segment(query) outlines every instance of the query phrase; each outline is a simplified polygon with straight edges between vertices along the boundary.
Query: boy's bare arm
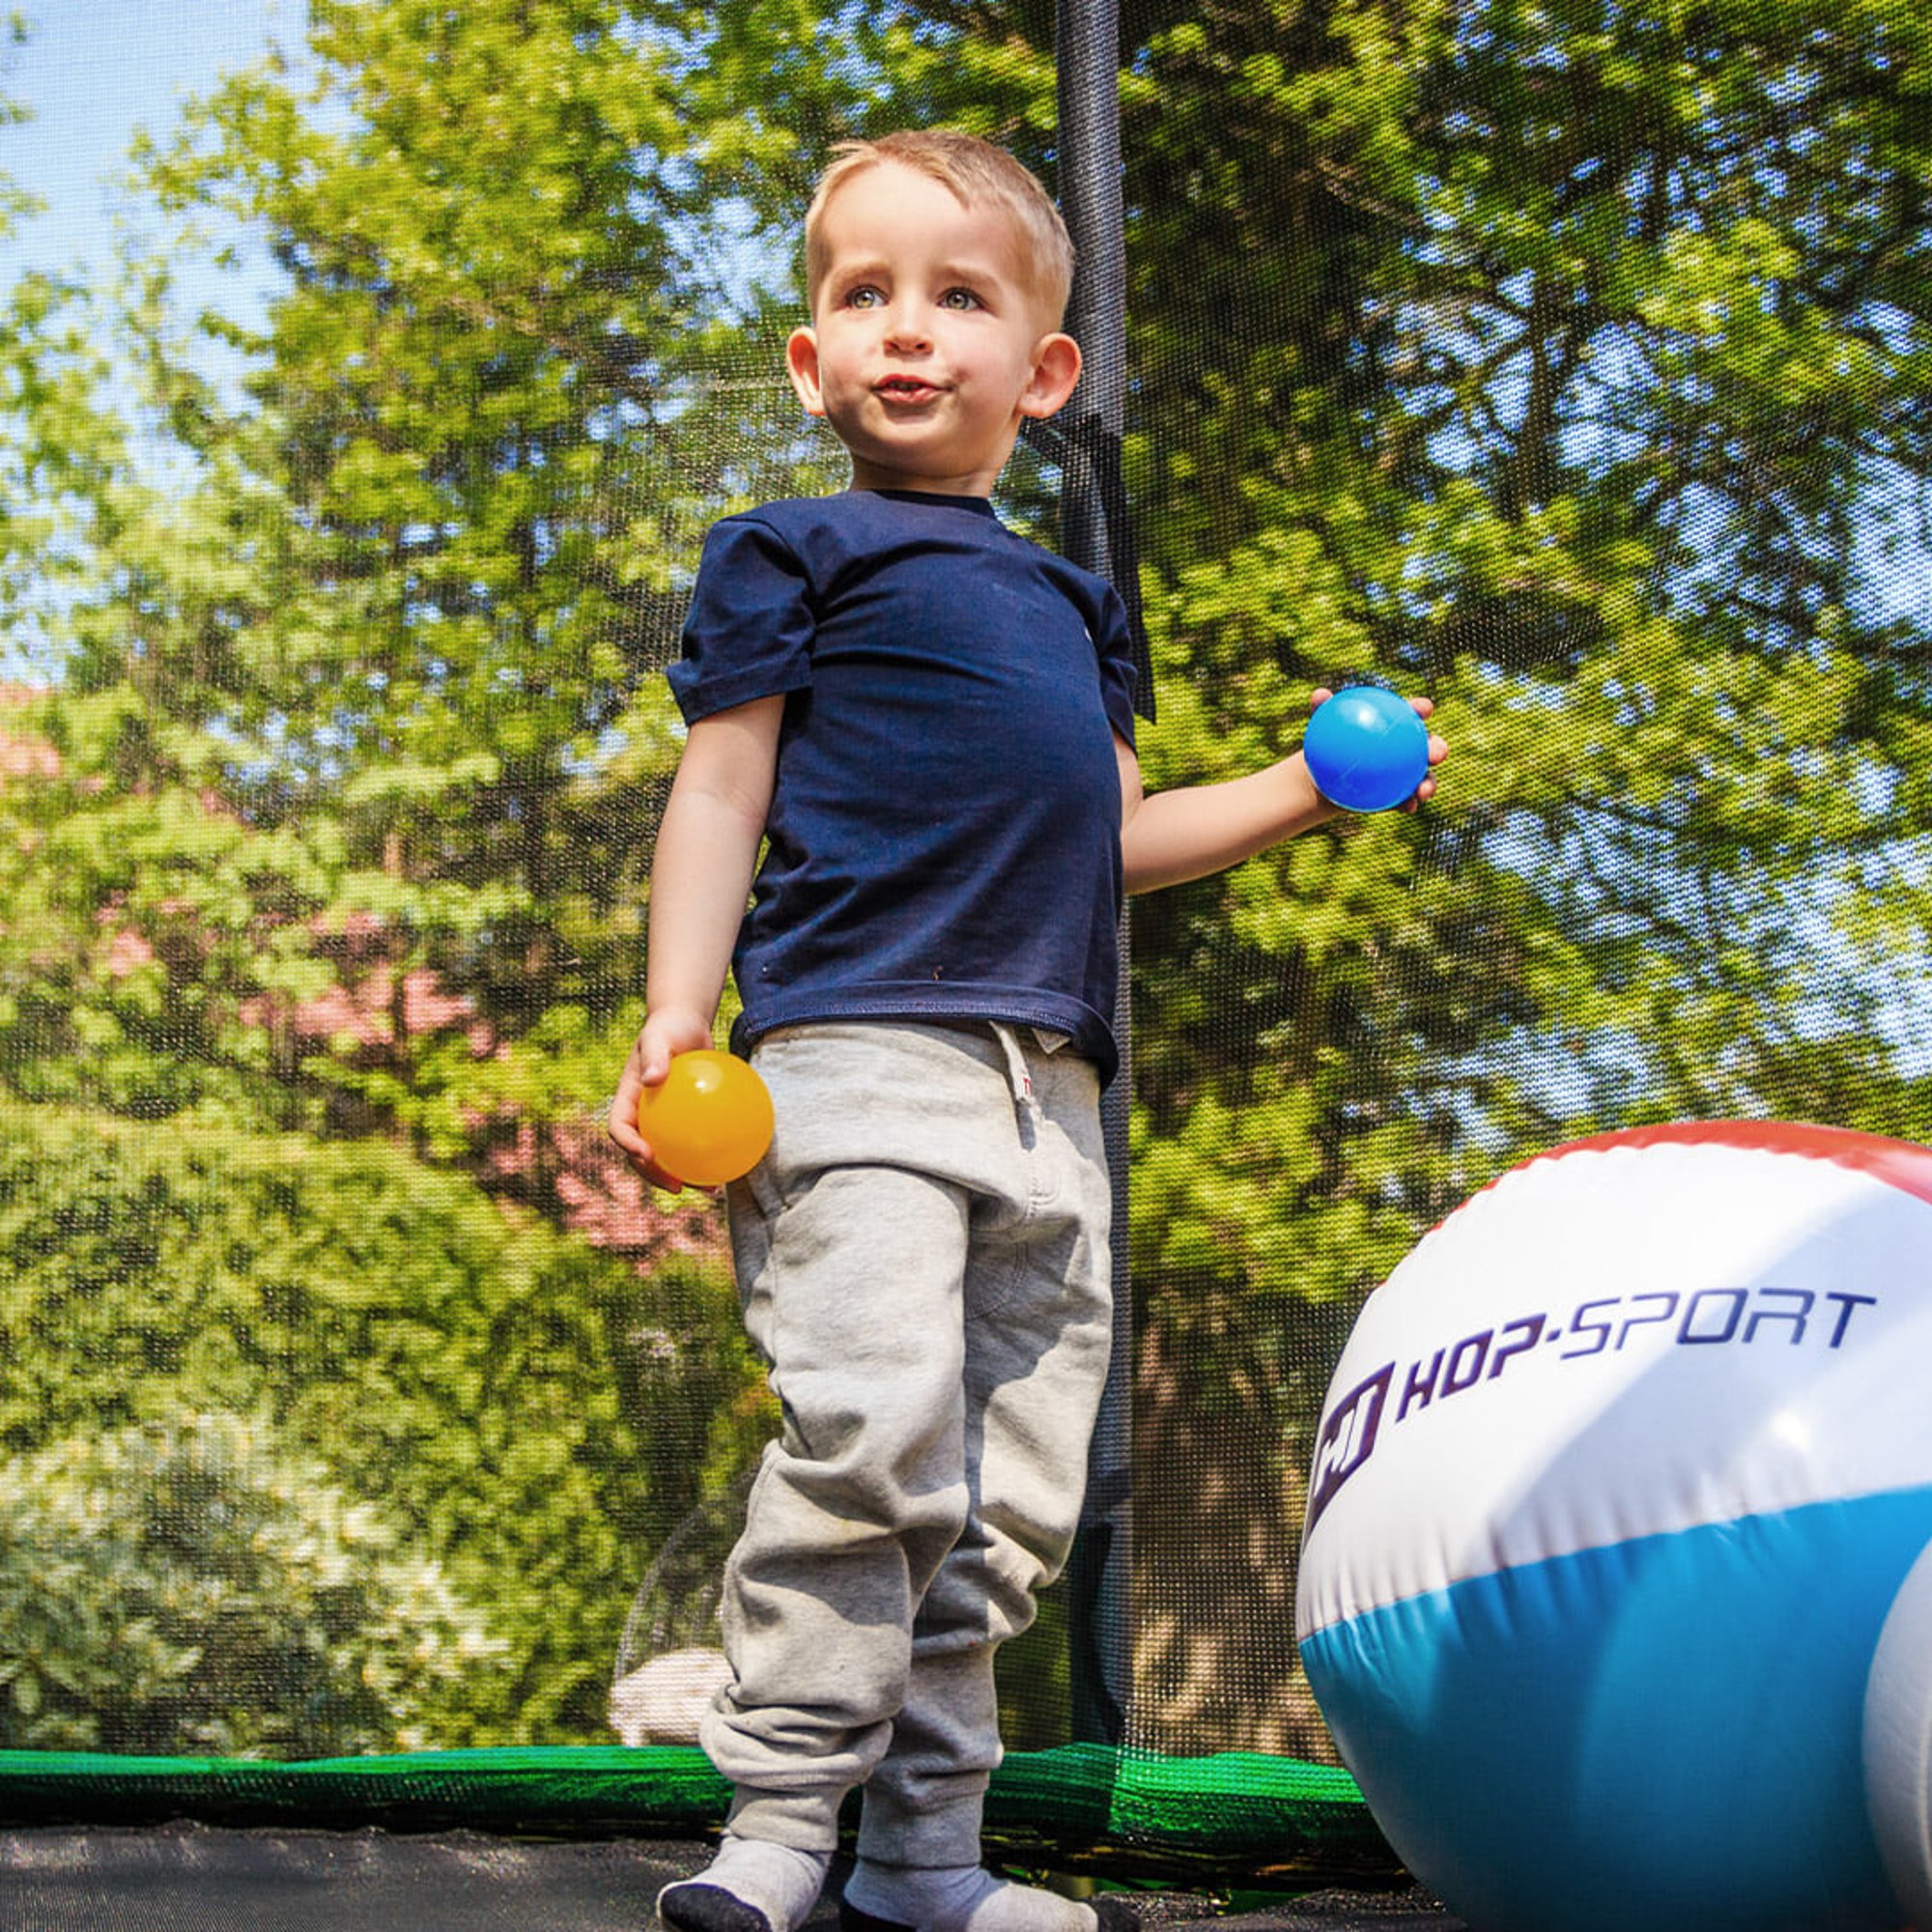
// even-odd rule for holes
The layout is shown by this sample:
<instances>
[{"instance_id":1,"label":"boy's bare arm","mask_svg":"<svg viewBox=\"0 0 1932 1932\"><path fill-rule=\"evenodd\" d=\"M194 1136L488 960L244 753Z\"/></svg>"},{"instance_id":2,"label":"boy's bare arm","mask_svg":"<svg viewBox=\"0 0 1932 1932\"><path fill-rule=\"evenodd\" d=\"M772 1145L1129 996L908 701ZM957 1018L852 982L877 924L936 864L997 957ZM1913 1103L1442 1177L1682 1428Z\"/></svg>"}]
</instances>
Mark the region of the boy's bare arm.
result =
<instances>
[{"instance_id":1,"label":"boy's bare arm","mask_svg":"<svg viewBox=\"0 0 1932 1932\"><path fill-rule=\"evenodd\" d=\"M712 1028L752 882L773 791L782 696L770 696L707 717L692 725L662 820L653 858L647 946L646 1019L620 1077L609 1119L609 1131L634 1163L664 1184L635 1125L639 1090L662 1082L673 1055L712 1044Z\"/></svg>"},{"instance_id":2,"label":"boy's bare arm","mask_svg":"<svg viewBox=\"0 0 1932 1932\"><path fill-rule=\"evenodd\" d=\"M1236 781L1145 794L1134 751L1117 738L1122 788L1122 854L1126 890L1132 895L1207 876L1337 816L1339 810L1319 793L1299 753ZM1434 778L1424 778L1415 798L1424 801L1436 789ZM1431 765L1446 753L1442 741L1431 736ZM1422 698L1416 708L1426 719L1434 704Z\"/></svg>"}]
</instances>

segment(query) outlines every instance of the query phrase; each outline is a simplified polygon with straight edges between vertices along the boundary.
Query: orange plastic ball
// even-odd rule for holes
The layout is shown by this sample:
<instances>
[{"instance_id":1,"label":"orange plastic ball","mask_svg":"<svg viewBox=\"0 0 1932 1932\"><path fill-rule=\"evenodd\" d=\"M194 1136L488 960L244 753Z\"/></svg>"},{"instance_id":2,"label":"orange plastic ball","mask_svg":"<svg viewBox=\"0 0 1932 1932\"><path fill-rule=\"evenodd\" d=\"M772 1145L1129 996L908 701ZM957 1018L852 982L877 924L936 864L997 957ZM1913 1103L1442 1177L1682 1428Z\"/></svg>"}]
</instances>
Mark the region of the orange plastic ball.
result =
<instances>
[{"instance_id":1,"label":"orange plastic ball","mask_svg":"<svg viewBox=\"0 0 1932 1932\"><path fill-rule=\"evenodd\" d=\"M659 1167L688 1183L713 1187L739 1179L757 1163L770 1144L774 1127L774 1108L764 1082L746 1062L720 1050L700 1049L674 1056L665 1082L642 1091L636 1123Z\"/></svg>"}]
</instances>

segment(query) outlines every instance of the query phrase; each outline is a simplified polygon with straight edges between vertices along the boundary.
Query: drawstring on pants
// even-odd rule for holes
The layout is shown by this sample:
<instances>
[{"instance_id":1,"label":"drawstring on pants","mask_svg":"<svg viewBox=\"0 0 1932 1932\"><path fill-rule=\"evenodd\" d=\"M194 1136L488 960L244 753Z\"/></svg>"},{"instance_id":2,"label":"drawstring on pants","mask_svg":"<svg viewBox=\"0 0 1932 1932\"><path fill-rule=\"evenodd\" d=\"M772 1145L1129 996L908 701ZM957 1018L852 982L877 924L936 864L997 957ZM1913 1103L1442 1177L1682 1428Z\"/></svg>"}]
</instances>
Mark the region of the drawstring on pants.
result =
<instances>
[{"instance_id":1,"label":"drawstring on pants","mask_svg":"<svg viewBox=\"0 0 1932 1932\"><path fill-rule=\"evenodd\" d=\"M991 1022L991 1031L1002 1046L1023 1145L1030 1147L1034 1145L1039 1109L1024 1050L1014 1027L1001 1022Z\"/></svg>"}]
</instances>

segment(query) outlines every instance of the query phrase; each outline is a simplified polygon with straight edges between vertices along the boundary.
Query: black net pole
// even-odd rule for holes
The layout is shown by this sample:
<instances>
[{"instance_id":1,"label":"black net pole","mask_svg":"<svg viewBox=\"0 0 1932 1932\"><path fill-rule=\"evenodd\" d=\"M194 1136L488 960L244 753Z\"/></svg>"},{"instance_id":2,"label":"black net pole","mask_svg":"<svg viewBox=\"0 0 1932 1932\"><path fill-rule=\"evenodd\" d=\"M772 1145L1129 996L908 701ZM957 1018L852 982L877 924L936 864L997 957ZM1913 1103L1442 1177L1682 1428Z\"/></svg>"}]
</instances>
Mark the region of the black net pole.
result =
<instances>
[{"instance_id":1,"label":"black net pole","mask_svg":"<svg viewBox=\"0 0 1932 1932\"><path fill-rule=\"evenodd\" d=\"M1139 627L1139 604L1121 468L1125 398L1125 251L1118 102L1119 35L1116 0L1058 0L1056 31L1060 202L1078 254L1068 325L1084 353L1084 369L1057 452L1063 465L1061 544L1071 559L1116 582ZM1102 1105L1114 1198L1114 1352L1090 1459L1087 1504L1070 1570L1071 1720L1075 1739L1118 1744L1124 1733L1132 1677L1131 1550L1131 1404L1132 1313L1127 1176L1130 1032L1127 923L1123 917L1116 1019L1122 1065ZM1143 647L1141 707L1151 717L1151 684Z\"/></svg>"}]
</instances>

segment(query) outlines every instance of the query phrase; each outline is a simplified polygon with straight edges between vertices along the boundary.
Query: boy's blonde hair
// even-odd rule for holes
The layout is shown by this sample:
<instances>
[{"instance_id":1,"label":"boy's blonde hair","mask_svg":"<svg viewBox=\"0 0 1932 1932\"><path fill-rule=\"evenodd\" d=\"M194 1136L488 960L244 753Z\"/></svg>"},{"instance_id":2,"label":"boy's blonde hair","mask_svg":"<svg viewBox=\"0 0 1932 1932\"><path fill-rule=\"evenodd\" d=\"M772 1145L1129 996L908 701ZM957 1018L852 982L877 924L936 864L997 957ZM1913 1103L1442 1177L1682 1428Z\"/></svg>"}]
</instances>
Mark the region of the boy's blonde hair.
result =
<instances>
[{"instance_id":1,"label":"boy's blonde hair","mask_svg":"<svg viewBox=\"0 0 1932 1932\"><path fill-rule=\"evenodd\" d=\"M874 140L846 140L834 145L833 158L820 176L805 223L808 305L814 311L827 266L820 217L838 188L860 172L891 161L945 185L964 206L990 202L1012 217L1021 237L1022 254L1051 327L1060 326L1070 292L1074 260L1073 245L1062 216L1037 176L1002 149L978 137L955 129L902 130Z\"/></svg>"}]
</instances>

